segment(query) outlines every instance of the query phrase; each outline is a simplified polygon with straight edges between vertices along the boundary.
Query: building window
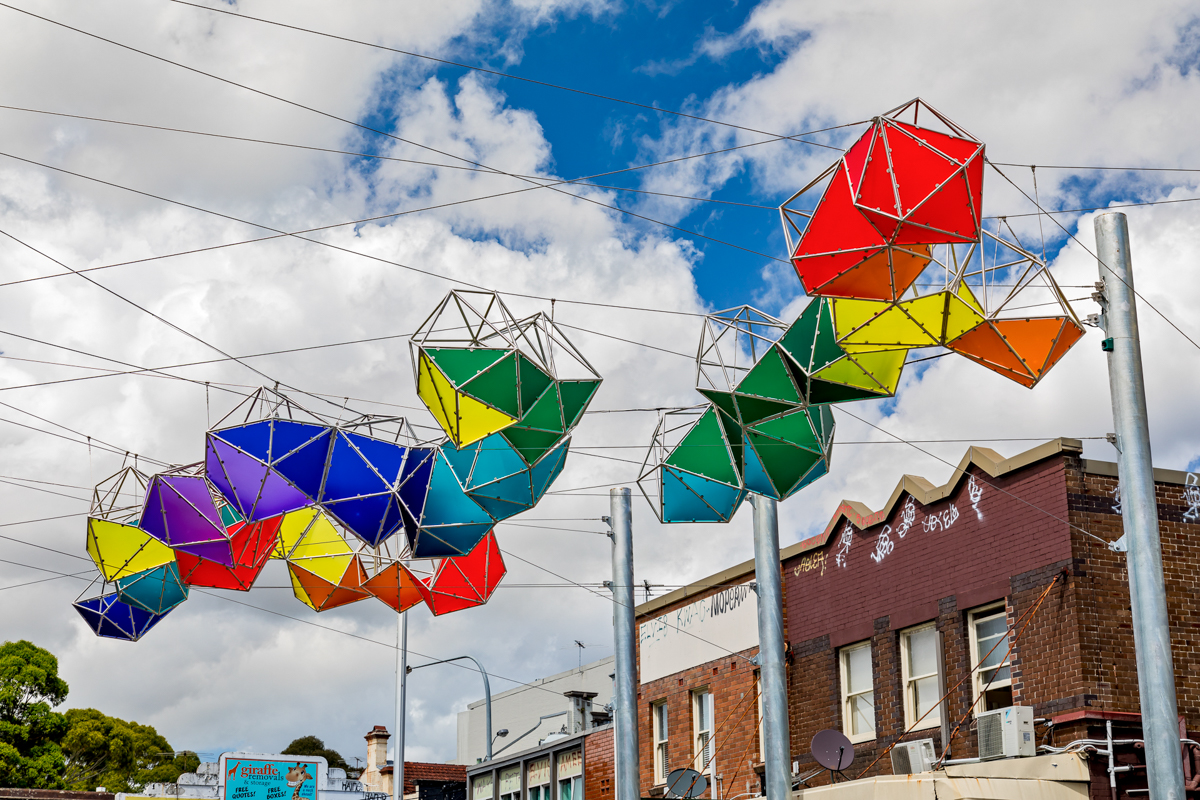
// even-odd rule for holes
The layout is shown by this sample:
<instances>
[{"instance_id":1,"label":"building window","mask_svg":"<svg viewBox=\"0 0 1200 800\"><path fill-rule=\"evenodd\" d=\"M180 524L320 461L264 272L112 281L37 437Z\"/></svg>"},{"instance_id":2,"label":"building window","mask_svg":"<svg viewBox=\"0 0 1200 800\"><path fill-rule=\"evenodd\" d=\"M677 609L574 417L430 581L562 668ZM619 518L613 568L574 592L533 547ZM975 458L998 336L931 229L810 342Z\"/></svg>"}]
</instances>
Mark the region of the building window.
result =
<instances>
[{"instance_id":1,"label":"building window","mask_svg":"<svg viewBox=\"0 0 1200 800\"><path fill-rule=\"evenodd\" d=\"M493 796L493 788L494 784L493 773L475 776L472 780L471 789L471 794L472 800L492 800Z\"/></svg>"},{"instance_id":2,"label":"building window","mask_svg":"<svg viewBox=\"0 0 1200 800\"><path fill-rule=\"evenodd\" d=\"M520 770L519 764L499 771L499 800L520 800L521 789Z\"/></svg>"},{"instance_id":3,"label":"building window","mask_svg":"<svg viewBox=\"0 0 1200 800\"><path fill-rule=\"evenodd\" d=\"M940 651L937 629L930 623L900 633L903 681L904 681L905 727L910 728L915 725L920 729L940 726L941 718L938 703L940 699L939 684L939 667Z\"/></svg>"},{"instance_id":4,"label":"building window","mask_svg":"<svg viewBox=\"0 0 1200 800\"><path fill-rule=\"evenodd\" d=\"M557 766L558 800L583 800L582 751L579 749L557 754Z\"/></svg>"},{"instance_id":5,"label":"building window","mask_svg":"<svg viewBox=\"0 0 1200 800\"><path fill-rule=\"evenodd\" d=\"M708 772L711 766L714 750L713 735L714 720L713 695L707 688L692 693L695 742L694 765L699 772Z\"/></svg>"},{"instance_id":6,"label":"building window","mask_svg":"<svg viewBox=\"0 0 1200 800\"><path fill-rule=\"evenodd\" d=\"M551 800L550 773L550 760L548 756L528 763L526 769L526 784L527 788L526 795L527 800Z\"/></svg>"},{"instance_id":7,"label":"building window","mask_svg":"<svg viewBox=\"0 0 1200 800\"><path fill-rule=\"evenodd\" d=\"M969 625L972 663L978 666L973 683L976 712L1011 706L1013 702L1011 672L1009 653L1010 642L1005 605L1002 604L970 612Z\"/></svg>"},{"instance_id":8,"label":"building window","mask_svg":"<svg viewBox=\"0 0 1200 800\"><path fill-rule=\"evenodd\" d=\"M654 745L654 783L657 785L665 783L669 770L668 729L668 717L667 702L663 701L652 706L653 739Z\"/></svg>"},{"instance_id":9,"label":"building window","mask_svg":"<svg viewBox=\"0 0 1200 800\"><path fill-rule=\"evenodd\" d=\"M762 678L760 669L753 672L754 678L754 687L756 692L757 712L758 723L757 725L759 762L765 762L765 740L763 702L763 697L761 680Z\"/></svg>"},{"instance_id":10,"label":"building window","mask_svg":"<svg viewBox=\"0 0 1200 800\"><path fill-rule=\"evenodd\" d=\"M875 718L871 645L869 641L843 648L840 652L844 732L853 743L875 738Z\"/></svg>"}]
</instances>

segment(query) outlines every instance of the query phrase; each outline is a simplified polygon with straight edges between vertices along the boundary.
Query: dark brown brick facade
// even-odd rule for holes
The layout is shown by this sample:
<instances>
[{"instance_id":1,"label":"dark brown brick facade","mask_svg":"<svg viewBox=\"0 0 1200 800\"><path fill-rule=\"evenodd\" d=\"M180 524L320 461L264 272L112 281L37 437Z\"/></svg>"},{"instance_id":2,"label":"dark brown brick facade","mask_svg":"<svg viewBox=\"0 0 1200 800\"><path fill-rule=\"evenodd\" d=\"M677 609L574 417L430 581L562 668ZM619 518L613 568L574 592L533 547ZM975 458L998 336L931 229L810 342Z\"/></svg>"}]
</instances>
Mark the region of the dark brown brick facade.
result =
<instances>
[{"instance_id":1,"label":"dark brown brick facade","mask_svg":"<svg viewBox=\"0 0 1200 800\"><path fill-rule=\"evenodd\" d=\"M907 476L881 513L845 502L824 534L782 552L792 753L803 774L816 767L808 747L817 730L842 727L839 647L869 640L874 677L877 738L856 744L856 760L847 774L854 778L903 734L905 725L900 639L902 630L931 621L941 633L951 729L963 720L953 740L953 758L975 755L969 611L998 603L1005 609L1010 631L1021 631L1011 653L1013 702L1033 707L1036 717L1061 717L1054 730L1038 725L1038 741L1062 744L1079 737L1102 735L1107 717L1127 736L1137 733L1138 691L1124 554L1106 547L1123 534L1120 515L1114 511L1115 469L1112 464L1082 461L1077 441L1060 440L1006 461L989 451L973 447L958 478L943 488ZM1200 519L1189 521L1183 473L1156 471L1161 534L1180 715L1195 729L1200 721L1200 557L1194 544L1200 537ZM716 693L717 720L756 688L751 666L724 658L640 687L639 709L643 796L654 786L650 704L666 697L671 711L671 766L691 758L691 691L708 684ZM758 789L757 710L732 730L716 761L727 796ZM644 620L703 596L698 592L665 606L639 609ZM939 752L943 745L939 727L919 729L904 738L932 738ZM891 774L891 761L885 755L866 774ZM1103 792L1095 795L1108 798L1107 776L1098 776ZM1121 779L1131 787L1138 782L1136 771Z\"/></svg>"}]
</instances>

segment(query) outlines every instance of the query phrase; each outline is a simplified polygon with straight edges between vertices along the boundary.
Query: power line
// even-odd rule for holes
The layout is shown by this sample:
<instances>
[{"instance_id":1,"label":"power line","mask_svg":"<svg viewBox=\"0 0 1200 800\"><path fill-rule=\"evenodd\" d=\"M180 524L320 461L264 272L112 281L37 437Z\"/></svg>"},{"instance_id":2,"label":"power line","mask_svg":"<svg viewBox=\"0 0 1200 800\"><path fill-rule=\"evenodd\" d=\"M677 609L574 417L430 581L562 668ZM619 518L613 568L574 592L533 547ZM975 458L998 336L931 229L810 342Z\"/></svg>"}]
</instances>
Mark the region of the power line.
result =
<instances>
[{"instance_id":1,"label":"power line","mask_svg":"<svg viewBox=\"0 0 1200 800\"><path fill-rule=\"evenodd\" d=\"M1075 166L1032 164L988 161L999 166L1006 166L1027 168L1032 167L1043 169L1055 169L1089 171L1136 171L1167 172L1200 172L1200 168L1149 167L1086 166Z\"/></svg>"},{"instance_id":2,"label":"power line","mask_svg":"<svg viewBox=\"0 0 1200 800\"><path fill-rule=\"evenodd\" d=\"M1005 219L1058 214L1080 213L1094 211L1101 211L1119 208L1150 206L1194 202L1200 200L1196 197L1154 201L1135 202L1116 204L1100 207L1051 210L1042 210L1034 212L988 216L983 219Z\"/></svg>"}]
</instances>

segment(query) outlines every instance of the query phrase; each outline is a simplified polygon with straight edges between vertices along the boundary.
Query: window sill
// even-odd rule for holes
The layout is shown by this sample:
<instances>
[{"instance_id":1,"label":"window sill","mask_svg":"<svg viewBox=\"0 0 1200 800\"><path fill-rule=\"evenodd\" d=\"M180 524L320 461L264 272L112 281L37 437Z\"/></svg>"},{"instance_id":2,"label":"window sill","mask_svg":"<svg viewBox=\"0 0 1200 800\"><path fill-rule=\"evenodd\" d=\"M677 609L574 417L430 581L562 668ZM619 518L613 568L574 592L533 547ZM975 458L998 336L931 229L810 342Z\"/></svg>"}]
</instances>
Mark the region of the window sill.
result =
<instances>
[{"instance_id":1,"label":"window sill","mask_svg":"<svg viewBox=\"0 0 1200 800\"><path fill-rule=\"evenodd\" d=\"M932 722L925 721L920 724L920 726L909 729L906 723L906 730L910 733L918 731L935 730L941 727L940 719Z\"/></svg>"}]
</instances>

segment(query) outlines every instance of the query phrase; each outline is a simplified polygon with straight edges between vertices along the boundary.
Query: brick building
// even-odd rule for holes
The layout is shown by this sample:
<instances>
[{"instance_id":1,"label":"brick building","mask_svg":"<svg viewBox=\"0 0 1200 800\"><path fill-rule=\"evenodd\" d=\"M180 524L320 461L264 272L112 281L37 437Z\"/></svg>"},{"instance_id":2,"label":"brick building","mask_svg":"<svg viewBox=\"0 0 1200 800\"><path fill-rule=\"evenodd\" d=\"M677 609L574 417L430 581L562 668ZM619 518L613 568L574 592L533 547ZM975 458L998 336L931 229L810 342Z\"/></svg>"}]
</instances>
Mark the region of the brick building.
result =
<instances>
[{"instance_id":1,"label":"brick building","mask_svg":"<svg viewBox=\"0 0 1200 800\"><path fill-rule=\"evenodd\" d=\"M1115 723L1118 736L1137 737L1141 726L1124 554L1107 546L1122 537L1115 464L1083 460L1080 442L1062 438L1007 459L986 448L971 448L948 483L938 487L919 477L903 476L879 511L850 500L842 503L822 534L782 550L792 755L801 776L817 768L808 750L813 734L828 727L842 730L855 743L856 757L848 776L890 774L886 748L899 739L932 739L939 754L950 737L952 759L975 755L974 712L1014 704L1030 706L1042 721L1036 728L1038 743L1060 746L1078 738L1103 737L1107 723ZM1155 470L1181 726L1200 716L1200 675L1194 641L1200 558L1188 540L1200 532L1200 488L1187 473ZM662 781L654 771L656 698L714 685L717 725L745 693L757 696L753 667L735 658L715 657L643 684L639 702L644 794ZM757 768L757 708L716 732L715 776L727 782L719 797L745 793L744 770ZM673 759L689 759L699 746L694 736L696 708L671 697L666 702L674 724L664 748ZM698 582L696 589L714 595L722 585L752 579L752 563ZM1117 758L1135 769L1121 774L1117 794L1146 785L1137 767L1141 752L1129 746ZM641 623L682 607L686 598L668 595L638 609ZM1092 758L1094 797L1110 797L1105 760ZM722 738L755 740L745 747ZM819 773L809 785L826 781Z\"/></svg>"}]
</instances>

